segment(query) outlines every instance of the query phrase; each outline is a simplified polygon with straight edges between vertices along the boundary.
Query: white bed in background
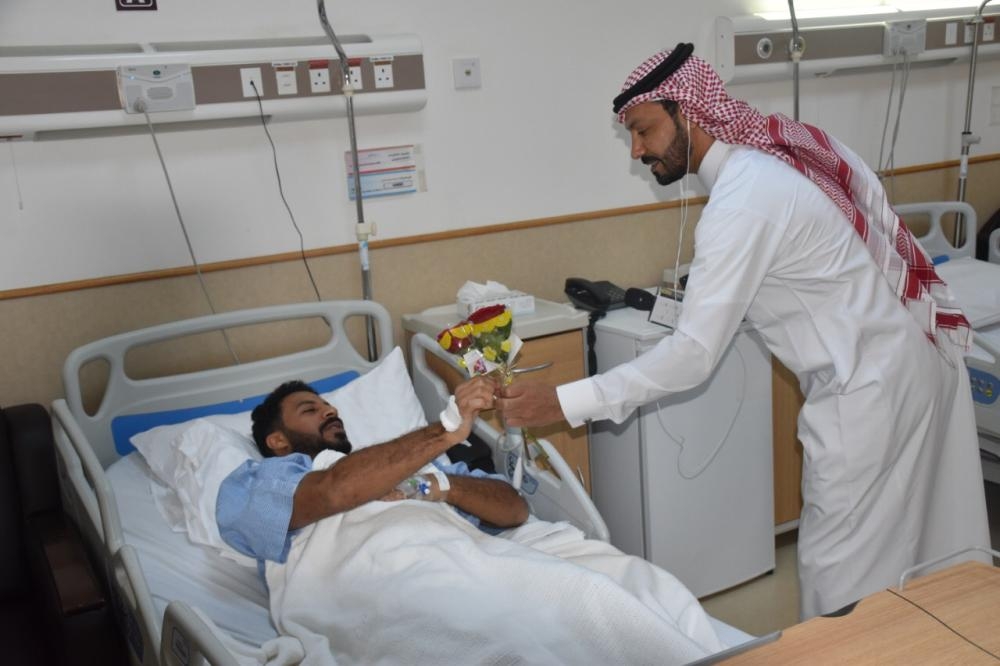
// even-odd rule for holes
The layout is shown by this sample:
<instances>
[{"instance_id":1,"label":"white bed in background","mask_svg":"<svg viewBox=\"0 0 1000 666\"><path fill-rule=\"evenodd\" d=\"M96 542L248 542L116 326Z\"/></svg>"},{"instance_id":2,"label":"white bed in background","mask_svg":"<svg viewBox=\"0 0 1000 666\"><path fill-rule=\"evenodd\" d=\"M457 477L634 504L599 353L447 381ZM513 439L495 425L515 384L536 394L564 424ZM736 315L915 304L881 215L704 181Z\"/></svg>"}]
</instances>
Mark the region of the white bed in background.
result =
<instances>
[{"instance_id":1,"label":"white bed in background","mask_svg":"<svg viewBox=\"0 0 1000 666\"><path fill-rule=\"evenodd\" d=\"M172 530L155 504L150 489L156 482L145 460L136 453L127 453L129 435L152 424L184 421L210 413L243 413L281 382L294 377L313 383L349 372L364 373L377 366L360 356L349 342L343 324L349 317L369 316L375 319L383 358L393 349L390 318L382 306L371 302L352 301L299 304L235 312L162 325L101 340L73 351L63 368L66 398L53 403L53 419L64 504L101 560L111 584L118 617L130 647L134 664L235 663L244 646L247 654L260 653L257 647L277 637L269 615L267 593L255 568L220 556L217 549L192 543L187 534ZM325 320L332 334L326 343L312 349L240 365L149 379L130 379L125 372L125 355L134 348L185 336L260 323L319 318ZM525 495L534 515L544 520L568 520L591 538L607 541L606 527L569 467L547 441L542 443L560 477L530 466L532 493ZM79 370L94 359L106 361L110 368L106 392L96 413L88 415L84 409ZM444 384L427 369L422 353L414 353L415 384L424 413L436 416L447 396ZM726 646L743 644L752 637L717 620L710 621ZM493 447L494 459L501 463L496 434L485 422L479 422L474 432ZM416 336L413 343L447 358L427 336ZM278 662L293 662L295 655L271 655Z\"/></svg>"},{"instance_id":2,"label":"white bed in background","mask_svg":"<svg viewBox=\"0 0 1000 666\"><path fill-rule=\"evenodd\" d=\"M979 431L985 479L1000 483L1000 378L1000 253L997 257L998 263L981 261L974 258L977 223L975 209L963 202L930 202L902 205L895 208L898 214L904 217L925 216L929 222L928 231L917 239L934 262L937 273L949 286L972 327L974 335L972 351L966 357L972 387L977 427ZM959 247L953 246L947 239L942 226L942 219L956 213L961 215L965 228L965 242ZM991 235L991 247L1000 243L1000 229Z\"/></svg>"}]
</instances>

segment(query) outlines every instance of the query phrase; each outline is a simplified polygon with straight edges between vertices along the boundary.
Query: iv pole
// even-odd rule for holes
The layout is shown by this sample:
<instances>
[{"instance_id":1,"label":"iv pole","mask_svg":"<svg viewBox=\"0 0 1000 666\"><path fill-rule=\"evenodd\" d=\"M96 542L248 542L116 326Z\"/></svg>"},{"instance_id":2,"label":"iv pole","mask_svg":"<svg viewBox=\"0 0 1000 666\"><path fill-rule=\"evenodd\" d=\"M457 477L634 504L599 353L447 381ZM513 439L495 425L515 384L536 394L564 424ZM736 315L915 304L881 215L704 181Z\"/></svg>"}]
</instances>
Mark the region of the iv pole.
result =
<instances>
[{"instance_id":1,"label":"iv pole","mask_svg":"<svg viewBox=\"0 0 1000 666\"><path fill-rule=\"evenodd\" d=\"M973 100L973 95L979 40L980 26L984 21L982 16L984 8L991 0L984 0L973 17L966 22L974 27L971 48L969 73L966 102L965 121L961 139L961 153L959 173L958 201L963 202L965 201L968 172L968 158L971 145L979 143L982 138L971 133L971 120ZM955 247L961 246L964 242L964 226L959 215L954 228L952 242Z\"/></svg>"},{"instance_id":2,"label":"iv pole","mask_svg":"<svg viewBox=\"0 0 1000 666\"><path fill-rule=\"evenodd\" d=\"M793 120L799 121L799 103L800 95L799 91L800 77L800 61L805 50L805 40L800 34L794 7L794 0L788 0L788 3L792 28L792 38L789 44L789 52L793 65Z\"/></svg>"},{"instance_id":3,"label":"iv pole","mask_svg":"<svg viewBox=\"0 0 1000 666\"><path fill-rule=\"evenodd\" d=\"M316 0L321 23L337 53L343 76L342 90L346 104L350 141L351 154L354 177L354 196L357 213L357 235L362 272L362 293L364 300L372 300L371 275L368 248L368 237L374 234L372 223L365 223L363 207L353 99L354 90L350 78L350 67L346 53L331 26L326 15L325 0ZM375 323L372 317L366 317L367 344L368 360L375 361L378 357Z\"/></svg>"}]
</instances>

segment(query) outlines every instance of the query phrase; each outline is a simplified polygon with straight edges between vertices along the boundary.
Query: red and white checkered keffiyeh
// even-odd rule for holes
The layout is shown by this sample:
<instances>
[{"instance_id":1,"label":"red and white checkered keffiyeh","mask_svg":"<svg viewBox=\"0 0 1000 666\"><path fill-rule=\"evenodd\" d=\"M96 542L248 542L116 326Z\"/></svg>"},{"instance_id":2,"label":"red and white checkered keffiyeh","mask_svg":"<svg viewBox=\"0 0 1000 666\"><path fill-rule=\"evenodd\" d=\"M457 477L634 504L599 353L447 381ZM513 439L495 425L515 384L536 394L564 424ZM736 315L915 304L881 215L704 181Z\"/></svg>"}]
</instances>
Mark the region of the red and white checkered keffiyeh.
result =
<instances>
[{"instance_id":1,"label":"red and white checkered keffiyeh","mask_svg":"<svg viewBox=\"0 0 1000 666\"><path fill-rule=\"evenodd\" d=\"M705 61L692 56L656 89L633 97L619 111L618 118L621 123L628 108L647 101L670 100L677 102L685 116L715 139L726 143L754 147L781 159L805 175L836 203L861 237L893 289L933 342L938 327L955 343L968 350L971 343L969 324L945 284L937 275L929 258L890 206L884 189L873 172L860 159L818 128L795 121L781 114L765 116L747 104L728 95L719 76ZM621 88L624 92L665 60L670 50L653 55L632 72Z\"/></svg>"}]
</instances>

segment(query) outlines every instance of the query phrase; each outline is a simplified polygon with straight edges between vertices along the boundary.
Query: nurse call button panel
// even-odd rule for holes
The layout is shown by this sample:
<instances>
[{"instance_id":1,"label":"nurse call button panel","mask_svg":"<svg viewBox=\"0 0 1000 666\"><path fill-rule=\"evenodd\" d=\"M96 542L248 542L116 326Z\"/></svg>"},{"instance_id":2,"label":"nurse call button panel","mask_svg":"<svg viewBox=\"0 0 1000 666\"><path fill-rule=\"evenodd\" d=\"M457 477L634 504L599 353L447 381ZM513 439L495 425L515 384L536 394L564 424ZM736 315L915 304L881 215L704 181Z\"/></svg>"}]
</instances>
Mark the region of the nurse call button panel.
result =
<instances>
[{"instance_id":1,"label":"nurse call button panel","mask_svg":"<svg viewBox=\"0 0 1000 666\"><path fill-rule=\"evenodd\" d=\"M998 397L998 391L1000 391L1000 379L994 375L984 371L973 368L969 368L970 382L974 401L980 403L989 405L995 403Z\"/></svg>"}]
</instances>

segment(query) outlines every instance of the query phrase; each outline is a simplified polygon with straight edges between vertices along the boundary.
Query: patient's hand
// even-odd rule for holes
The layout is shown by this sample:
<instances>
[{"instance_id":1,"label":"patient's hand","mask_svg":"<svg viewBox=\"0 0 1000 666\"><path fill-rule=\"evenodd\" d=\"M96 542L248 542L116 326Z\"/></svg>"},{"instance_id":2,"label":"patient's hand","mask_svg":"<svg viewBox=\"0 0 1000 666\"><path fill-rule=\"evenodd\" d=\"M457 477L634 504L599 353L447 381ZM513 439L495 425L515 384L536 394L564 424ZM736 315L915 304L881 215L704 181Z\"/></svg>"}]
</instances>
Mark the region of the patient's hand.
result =
<instances>
[{"instance_id":1,"label":"patient's hand","mask_svg":"<svg viewBox=\"0 0 1000 666\"><path fill-rule=\"evenodd\" d=\"M454 395L461 417L461 424L453 434L456 442L464 441L471 432L474 421L480 411L492 409L495 403L497 387L494 379L483 376L477 376L464 382L456 387Z\"/></svg>"}]
</instances>

